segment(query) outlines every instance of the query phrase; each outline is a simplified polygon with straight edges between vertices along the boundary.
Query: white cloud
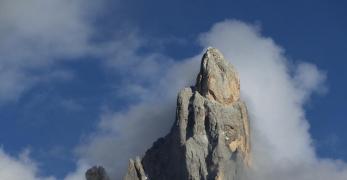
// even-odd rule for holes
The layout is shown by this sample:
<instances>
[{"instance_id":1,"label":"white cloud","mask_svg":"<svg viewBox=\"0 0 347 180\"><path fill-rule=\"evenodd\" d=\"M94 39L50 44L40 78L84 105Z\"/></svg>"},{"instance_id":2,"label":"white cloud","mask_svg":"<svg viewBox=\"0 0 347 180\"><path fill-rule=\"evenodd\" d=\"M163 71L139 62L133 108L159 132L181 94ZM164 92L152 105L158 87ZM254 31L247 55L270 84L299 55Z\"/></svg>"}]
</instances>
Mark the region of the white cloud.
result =
<instances>
[{"instance_id":1,"label":"white cloud","mask_svg":"<svg viewBox=\"0 0 347 180\"><path fill-rule=\"evenodd\" d=\"M321 159L316 156L310 135L308 131L309 124L305 116L304 104L308 102L312 93L326 91L324 84L326 77L325 73L319 70L315 65L303 62L297 65L290 66L284 54L284 50L273 42L271 38L263 37L260 33L259 28L252 25L237 21L227 21L216 24L208 33L201 35L201 42L205 45L211 45L220 49L224 54L236 67L240 74L242 95L247 103L251 117L252 133L252 142L254 163L250 179L262 179L266 180L287 179L314 180L332 178L338 180L347 178L347 170L345 163L326 159Z\"/></svg>"},{"instance_id":2,"label":"white cloud","mask_svg":"<svg viewBox=\"0 0 347 180\"><path fill-rule=\"evenodd\" d=\"M0 97L0 103L18 99L22 93L29 89L34 85L49 76L54 69L54 65L62 59L71 59L85 55L93 50L89 41L93 33L93 29L90 25L89 15L95 13L91 7L93 1L67 0L1 0L0 3Z\"/></svg>"},{"instance_id":3,"label":"white cloud","mask_svg":"<svg viewBox=\"0 0 347 180\"><path fill-rule=\"evenodd\" d=\"M242 86L241 87L242 94L246 100L253 119L252 123L254 128L267 138L265 143L269 143L268 148L271 149L271 158L279 161L289 159L297 159L299 160L311 158L313 151L310 144L311 140L307 130L308 126L304 116L303 102L301 92L295 87L296 83L290 75L290 70L287 64L282 48L278 47L271 39L262 37L257 29L250 25L235 21L228 21L216 24L209 33L201 37L203 43L212 45L220 49L224 54L236 67L240 74ZM309 82L318 80L320 73L313 74L310 72L302 72L301 77L311 76ZM308 89L302 89L309 95L317 87L312 87ZM256 143L260 143L260 140L255 139ZM300 84L308 82L300 82ZM290 143L290 148L287 147ZM259 136L253 137L258 138Z\"/></svg>"},{"instance_id":4,"label":"white cloud","mask_svg":"<svg viewBox=\"0 0 347 180\"><path fill-rule=\"evenodd\" d=\"M137 54L137 48L141 47L142 42L137 42L127 48L115 46L116 56L110 56L108 63L112 63L111 69L116 69L124 79L119 82L116 86L117 94L129 98L137 98L140 102L132 105L124 111L117 112L107 109L101 118L97 132L93 133L86 143L81 145L77 150L80 155L81 159L91 164L101 164L106 167L112 177L120 177L124 172L130 157L134 157L145 152L157 138L168 133L175 117L175 109L176 95L180 88L191 85L194 82L200 66L200 55L186 60L179 63L164 55L156 53L141 56ZM129 44L128 40L125 44Z\"/></svg>"},{"instance_id":5,"label":"white cloud","mask_svg":"<svg viewBox=\"0 0 347 180\"><path fill-rule=\"evenodd\" d=\"M16 157L6 153L0 145L0 179L3 180L57 180L58 178L51 176L42 176L40 175L42 167L35 161L30 157L30 149L25 149ZM65 176L64 180L81 180L85 179L85 174L86 170L90 168L92 165L87 163L80 159L76 164L76 168L73 172L73 170Z\"/></svg>"},{"instance_id":6,"label":"white cloud","mask_svg":"<svg viewBox=\"0 0 347 180\"><path fill-rule=\"evenodd\" d=\"M29 157L29 152L25 151L18 156L20 157L13 157L8 154L7 155L1 147L0 150L0 179L13 180L55 180L55 178L53 177L41 177L37 175L38 171L38 168L35 162L32 161Z\"/></svg>"},{"instance_id":7,"label":"white cloud","mask_svg":"<svg viewBox=\"0 0 347 180\"><path fill-rule=\"evenodd\" d=\"M63 179L66 180L81 180L85 179L85 173L91 166L92 165L88 164L87 163L80 160L76 163L77 165L77 169L74 171L66 175L67 176Z\"/></svg>"},{"instance_id":8,"label":"white cloud","mask_svg":"<svg viewBox=\"0 0 347 180\"><path fill-rule=\"evenodd\" d=\"M328 91L327 87L322 84L326 79L326 73L324 72L319 71L317 67L311 64L307 63L301 63L297 66L294 78L296 85L297 88L301 90L301 95L305 98L309 97L309 93L308 95L307 92L315 92L320 94L325 93Z\"/></svg>"},{"instance_id":9,"label":"white cloud","mask_svg":"<svg viewBox=\"0 0 347 180\"><path fill-rule=\"evenodd\" d=\"M4 103L15 101L24 93L38 83L43 82L49 82L59 80L68 80L74 77L70 71L60 68L59 63L63 60L67 60L85 56L96 51L94 44L90 42L95 29L91 25L91 21L96 15L103 1L81 0L0 0L0 106ZM10 156L0 149L0 179L23 180L33 180L56 179L52 177L48 178L39 177L40 169L28 156L20 155L19 158ZM70 174L66 179L73 179L74 175ZM85 166L78 163L80 168L78 172ZM71 109L71 103L67 104Z\"/></svg>"},{"instance_id":10,"label":"white cloud","mask_svg":"<svg viewBox=\"0 0 347 180\"><path fill-rule=\"evenodd\" d=\"M296 65L290 65L284 53L284 49L278 46L271 38L262 36L260 31L260 27L238 21L224 21L214 25L210 31L205 33L200 36L201 45L205 47L212 46L219 48L224 54L236 67L240 73L242 97L247 102L251 118L252 131L253 165L248 178L269 180L290 179L310 180L325 179L332 177L337 180L346 178L346 168L344 162L327 159L319 159L316 155L309 132L309 124L305 116L304 106L309 100L312 93L326 91L324 84L326 77L325 73L319 70L315 65L303 62ZM186 86L193 85L199 66L199 61L201 54L194 57L181 61L172 62L168 65L155 64L154 69L160 69L161 76L145 72L139 80L132 82L133 88L150 78L151 86L142 87L139 91L135 91L136 95L145 97L140 103L133 105L127 110L120 112L107 112L102 116L98 131L92 135L90 141L79 148L81 158L91 163L104 164L113 177L119 177L123 175L129 158L143 154L150 145L157 137L165 135L173 123L175 108L175 98L178 90ZM127 85L122 91L127 91L127 87L132 87ZM141 71L140 67L135 71Z\"/></svg>"}]
</instances>

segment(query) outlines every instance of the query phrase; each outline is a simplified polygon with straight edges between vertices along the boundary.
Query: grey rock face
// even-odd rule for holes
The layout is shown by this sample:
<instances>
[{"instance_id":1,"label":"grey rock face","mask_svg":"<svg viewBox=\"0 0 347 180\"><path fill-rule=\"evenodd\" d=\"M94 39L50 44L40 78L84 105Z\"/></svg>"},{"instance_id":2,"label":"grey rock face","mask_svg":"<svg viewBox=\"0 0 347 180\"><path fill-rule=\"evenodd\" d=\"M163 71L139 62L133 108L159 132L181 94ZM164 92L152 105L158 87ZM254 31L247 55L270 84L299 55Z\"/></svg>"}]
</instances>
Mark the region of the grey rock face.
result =
<instances>
[{"instance_id":1,"label":"grey rock face","mask_svg":"<svg viewBox=\"0 0 347 180\"><path fill-rule=\"evenodd\" d=\"M130 160L128 171L123 180L141 180L145 179L158 180L240 180L242 171L246 168L249 163L250 142L249 141L249 123L246 106L240 99L240 83L238 75L233 66L226 61L221 53L216 48L208 48L202 59L200 71L198 75L195 87L185 88L179 94L177 100L177 109L176 120L169 134L163 138L158 139L145 154L142 159Z\"/></svg>"},{"instance_id":2,"label":"grey rock face","mask_svg":"<svg viewBox=\"0 0 347 180\"><path fill-rule=\"evenodd\" d=\"M249 123L246 105L240 99L240 82L238 74L234 68L223 56L216 48L208 48L202 59L200 71L197 77L197 81L194 87L185 88L179 92L177 100L176 116L176 120L169 133L165 137L158 139L142 158L130 159L128 169L123 180L144 180L148 179L153 180L242 180L241 176L244 169L250 164L250 136ZM87 180L109 180L107 175L102 167L93 167L86 172L86 176Z\"/></svg>"},{"instance_id":3,"label":"grey rock face","mask_svg":"<svg viewBox=\"0 0 347 180\"><path fill-rule=\"evenodd\" d=\"M141 161L139 157L137 157L135 161L131 159L130 160L127 173L126 174L124 178L124 179L131 180L144 180L148 179L144 172L143 167L141 163Z\"/></svg>"},{"instance_id":4,"label":"grey rock face","mask_svg":"<svg viewBox=\"0 0 347 180\"><path fill-rule=\"evenodd\" d=\"M87 170L86 175L85 173L86 179L87 180L110 180L104 168L100 166L95 166Z\"/></svg>"}]
</instances>

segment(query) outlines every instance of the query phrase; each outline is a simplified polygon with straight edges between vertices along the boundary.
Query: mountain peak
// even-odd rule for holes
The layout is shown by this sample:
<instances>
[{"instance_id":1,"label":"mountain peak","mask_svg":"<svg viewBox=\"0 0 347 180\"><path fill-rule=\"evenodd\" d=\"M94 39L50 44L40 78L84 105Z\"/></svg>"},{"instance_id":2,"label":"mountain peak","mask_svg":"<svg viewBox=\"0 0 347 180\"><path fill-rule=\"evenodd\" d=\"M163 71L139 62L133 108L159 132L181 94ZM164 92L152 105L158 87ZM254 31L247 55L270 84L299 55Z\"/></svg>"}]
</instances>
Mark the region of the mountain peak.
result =
<instances>
[{"instance_id":1,"label":"mountain peak","mask_svg":"<svg viewBox=\"0 0 347 180\"><path fill-rule=\"evenodd\" d=\"M200 71L197 78L196 87L200 94L207 98L218 102L224 104L230 104L234 102L239 100L240 96L240 83L238 74L232 65L227 61L219 50L215 48L209 47L204 54L201 63Z\"/></svg>"},{"instance_id":2,"label":"mountain peak","mask_svg":"<svg viewBox=\"0 0 347 180\"><path fill-rule=\"evenodd\" d=\"M139 157L134 160L130 160L127 172L124 177L124 180L144 180L148 179L153 180L239 180L243 178L243 171L248 167L250 148L250 139L248 115L246 105L240 99L240 83L238 75L234 68L223 56L216 48L208 48L202 59L200 72L197 77L196 88L188 87L180 91L177 98L176 119L169 133L164 137L157 140L150 149L148 149L142 158Z\"/></svg>"}]
</instances>

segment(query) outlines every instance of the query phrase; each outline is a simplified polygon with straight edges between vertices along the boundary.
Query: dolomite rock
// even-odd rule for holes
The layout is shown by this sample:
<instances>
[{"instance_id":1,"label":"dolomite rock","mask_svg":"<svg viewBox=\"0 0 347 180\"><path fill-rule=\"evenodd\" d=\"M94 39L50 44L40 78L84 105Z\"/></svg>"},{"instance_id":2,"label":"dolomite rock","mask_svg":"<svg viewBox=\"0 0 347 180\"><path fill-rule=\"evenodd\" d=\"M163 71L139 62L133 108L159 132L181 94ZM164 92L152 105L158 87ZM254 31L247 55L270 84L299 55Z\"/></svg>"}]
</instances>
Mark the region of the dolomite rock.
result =
<instances>
[{"instance_id":1,"label":"dolomite rock","mask_svg":"<svg viewBox=\"0 0 347 180\"><path fill-rule=\"evenodd\" d=\"M241 180L243 172L248 166L250 162L250 136L249 123L246 105L240 99L240 82L238 74L234 68L223 56L216 48L208 48L202 59L201 66L195 86L183 89L178 93L176 112L176 119L169 133L164 137L158 139L142 158L130 159L127 171L123 179L126 180L236 180ZM102 167L94 167L87 171L86 176L87 180L108 180L106 173Z\"/></svg>"},{"instance_id":2,"label":"dolomite rock","mask_svg":"<svg viewBox=\"0 0 347 180\"><path fill-rule=\"evenodd\" d=\"M202 59L201 68L197 78L197 82L196 87L198 92L205 97L211 100L217 101L222 104L230 104L234 102L239 100L240 96L240 82L239 77L233 66L226 61L221 53L217 49L213 48L208 48L207 52L204 55Z\"/></svg>"},{"instance_id":3,"label":"dolomite rock","mask_svg":"<svg viewBox=\"0 0 347 180\"><path fill-rule=\"evenodd\" d=\"M85 173L86 179L87 180L110 180L104 168L100 166L95 166L87 170L86 175Z\"/></svg>"},{"instance_id":4,"label":"dolomite rock","mask_svg":"<svg viewBox=\"0 0 347 180\"><path fill-rule=\"evenodd\" d=\"M144 180L149 179L146 176L142 166L141 161L139 157L137 157L135 161L131 159L130 160L127 173L126 174L124 178L124 179L133 180Z\"/></svg>"},{"instance_id":5,"label":"dolomite rock","mask_svg":"<svg viewBox=\"0 0 347 180\"><path fill-rule=\"evenodd\" d=\"M246 105L240 99L240 84L239 77L233 66L225 60L222 54L216 48L208 48L202 59L200 71L198 75L195 87L185 88L178 94L176 120L169 134L155 142L151 148L147 150L142 159L130 160L129 168L123 180L141 180L145 179L160 180L240 180L243 171L249 163L250 144L249 123Z\"/></svg>"}]
</instances>

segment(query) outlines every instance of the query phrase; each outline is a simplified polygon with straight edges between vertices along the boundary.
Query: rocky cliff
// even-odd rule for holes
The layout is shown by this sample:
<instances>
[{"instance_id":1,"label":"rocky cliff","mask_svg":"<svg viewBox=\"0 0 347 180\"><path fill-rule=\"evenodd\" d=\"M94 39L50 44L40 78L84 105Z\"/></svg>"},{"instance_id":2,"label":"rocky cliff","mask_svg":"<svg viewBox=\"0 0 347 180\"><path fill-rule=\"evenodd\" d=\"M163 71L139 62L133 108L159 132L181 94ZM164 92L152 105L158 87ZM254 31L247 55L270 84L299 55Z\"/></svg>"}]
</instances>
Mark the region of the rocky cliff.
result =
<instances>
[{"instance_id":1,"label":"rocky cliff","mask_svg":"<svg viewBox=\"0 0 347 180\"><path fill-rule=\"evenodd\" d=\"M242 173L249 163L250 147L249 123L246 105L240 99L240 82L238 74L234 68L223 56L216 48L208 48L202 59L201 66L195 86L183 89L179 92L177 100L176 118L175 122L170 131L165 137L158 139L142 158L138 158L130 161L124 180L143 180L147 179L156 180L240 180Z\"/></svg>"}]
</instances>

